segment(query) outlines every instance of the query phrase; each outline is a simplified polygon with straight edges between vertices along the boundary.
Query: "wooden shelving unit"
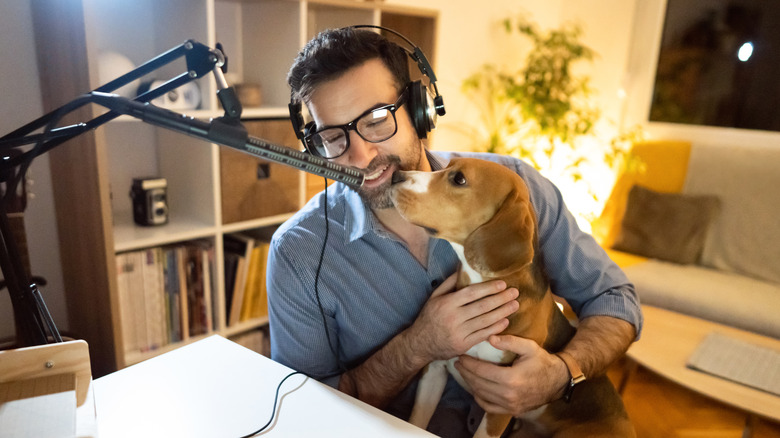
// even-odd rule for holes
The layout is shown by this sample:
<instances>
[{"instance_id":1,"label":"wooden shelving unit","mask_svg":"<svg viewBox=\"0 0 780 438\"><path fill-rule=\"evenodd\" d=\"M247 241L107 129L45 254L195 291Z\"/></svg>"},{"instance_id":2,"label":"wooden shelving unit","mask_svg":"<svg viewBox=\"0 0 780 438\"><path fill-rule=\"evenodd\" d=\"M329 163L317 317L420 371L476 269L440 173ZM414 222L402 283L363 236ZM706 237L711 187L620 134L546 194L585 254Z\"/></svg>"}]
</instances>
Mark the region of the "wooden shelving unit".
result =
<instances>
[{"instance_id":1,"label":"wooden shelving unit","mask_svg":"<svg viewBox=\"0 0 780 438\"><path fill-rule=\"evenodd\" d=\"M296 171L285 175L290 206L264 205L282 202L262 193L264 184L274 187L282 182L246 182L256 192L249 202L265 214L235 216L236 203L224 193L226 153L221 147L123 117L89 133L84 134L51 152L51 168L71 335L88 341L95 378L203 337L193 337L149 352L125 352L115 255L123 252L202 239L212 243L216 258L214 273L219 297L224 297L223 235L273 227L284 221L323 185L315 177ZM122 2L95 0L37 0L32 4L44 108L47 112L106 82L100 75L105 53L119 53L138 65L192 38L212 48L220 41L229 57L229 82L259 84L262 98L260 106L246 106L243 114L249 131L268 140L299 148L286 117L289 91L285 78L290 64L302 45L322 29L357 24L381 24L400 30L419 45L434 60L437 11L402 7L383 2L332 0L138 0ZM133 224L129 191L132 177L161 176L168 180L169 224L146 228ZM208 77L198 80L202 103L194 110L176 110L203 119L223 115L216 100L214 79ZM265 317L227 327L224 316L217 316L212 332L230 336L251 331L268 324ZM84 107L71 120L86 120L104 111L98 107ZM185 70L181 63L159 72L173 76ZM219 298L215 315L224 315L225 299Z\"/></svg>"}]
</instances>

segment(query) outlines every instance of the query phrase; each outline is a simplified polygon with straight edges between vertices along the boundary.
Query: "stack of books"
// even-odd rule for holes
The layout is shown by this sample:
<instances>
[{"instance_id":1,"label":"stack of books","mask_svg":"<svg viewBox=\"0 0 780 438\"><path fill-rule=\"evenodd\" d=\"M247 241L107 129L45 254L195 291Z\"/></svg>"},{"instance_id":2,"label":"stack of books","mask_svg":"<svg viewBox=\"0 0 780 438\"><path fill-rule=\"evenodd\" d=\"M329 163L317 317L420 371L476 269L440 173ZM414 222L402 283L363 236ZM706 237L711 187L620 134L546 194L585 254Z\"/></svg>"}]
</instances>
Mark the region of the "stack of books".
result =
<instances>
[{"instance_id":1,"label":"stack of books","mask_svg":"<svg viewBox=\"0 0 780 438\"><path fill-rule=\"evenodd\" d=\"M225 290L225 319L229 327L241 322L267 317L268 312L266 282L266 265L268 253L269 243L252 237L240 234L233 234L224 236Z\"/></svg>"},{"instance_id":2,"label":"stack of books","mask_svg":"<svg viewBox=\"0 0 780 438\"><path fill-rule=\"evenodd\" d=\"M214 269L215 257L213 244L207 241L194 241L176 245L151 248L117 254L116 262L124 348L126 353L151 351L168 344L185 340L191 337L215 331L216 290Z\"/></svg>"}]
</instances>

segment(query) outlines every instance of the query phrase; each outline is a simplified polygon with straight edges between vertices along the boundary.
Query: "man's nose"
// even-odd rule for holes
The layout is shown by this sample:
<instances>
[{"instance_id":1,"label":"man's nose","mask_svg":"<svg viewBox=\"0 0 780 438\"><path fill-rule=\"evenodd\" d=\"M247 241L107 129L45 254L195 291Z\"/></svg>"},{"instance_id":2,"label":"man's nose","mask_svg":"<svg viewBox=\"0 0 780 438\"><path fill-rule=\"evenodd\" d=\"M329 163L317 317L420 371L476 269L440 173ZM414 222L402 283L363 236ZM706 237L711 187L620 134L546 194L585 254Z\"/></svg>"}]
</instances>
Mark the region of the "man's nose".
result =
<instances>
[{"instance_id":1,"label":"man's nose","mask_svg":"<svg viewBox=\"0 0 780 438\"><path fill-rule=\"evenodd\" d=\"M358 168L367 168L372 159L377 155L377 151L376 144L366 141L355 131L350 131L350 146L347 152L350 166L351 165Z\"/></svg>"}]
</instances>

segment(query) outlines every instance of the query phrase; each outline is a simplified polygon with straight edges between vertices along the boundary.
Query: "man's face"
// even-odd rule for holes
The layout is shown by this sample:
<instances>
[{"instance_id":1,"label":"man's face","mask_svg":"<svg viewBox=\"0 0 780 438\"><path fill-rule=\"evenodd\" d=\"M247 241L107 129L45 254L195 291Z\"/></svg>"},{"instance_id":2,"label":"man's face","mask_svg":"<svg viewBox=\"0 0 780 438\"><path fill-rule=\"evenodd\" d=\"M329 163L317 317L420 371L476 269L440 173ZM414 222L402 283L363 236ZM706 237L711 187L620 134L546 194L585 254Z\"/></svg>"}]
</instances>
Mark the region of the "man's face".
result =
<instances>
[{"instance_id":1,"label":"man's face","mask_svg":"<svg viewBox=\"0 0 780 438\"><path fill-rule=\"evenodd\" d=\"M423 145L413 129L406 103L396 112L397 130L396 134L387 140L377 143L367 142L353 130L349 131L349 148L343 155L333 160L337 164L349 165L364 170L366 174L365 182L358 192L373 210L393 207L389 192L393 172L397 170L430 170L423 153ZM379 59L373 59L351 69L338 78L324 83L317 87L308 103L308 108L317 127L337 126L348 123L368 110L396 102L400 95L390 72Z\"/></svg>"}]
</instances>

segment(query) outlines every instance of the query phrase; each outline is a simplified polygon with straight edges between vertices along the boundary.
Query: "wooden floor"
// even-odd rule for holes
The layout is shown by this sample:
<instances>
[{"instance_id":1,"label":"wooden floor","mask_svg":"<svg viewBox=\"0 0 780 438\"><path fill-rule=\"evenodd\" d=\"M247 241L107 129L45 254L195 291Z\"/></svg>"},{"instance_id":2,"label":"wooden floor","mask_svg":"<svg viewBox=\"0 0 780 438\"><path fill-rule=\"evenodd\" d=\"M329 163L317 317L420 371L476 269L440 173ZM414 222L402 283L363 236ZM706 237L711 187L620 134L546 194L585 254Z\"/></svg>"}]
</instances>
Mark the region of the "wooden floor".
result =
<instances>
[{"instance_id":1,"label":"wooden floor","mask_svg":"<svg viewBox=\"0 0 780 438\"><path fill-rule=\"evenodd\" d=\"M639 367L629 380L623 394L623 399L630 418L634 424L639 438L741 438L747 416L742 412L688 390L648 371ZM753 438L780 438L780 424L757 418L753 424ZM619 362L610 369L609 376L617 386L624 369L623 364Z\"/></svg>"}]
</instances>

